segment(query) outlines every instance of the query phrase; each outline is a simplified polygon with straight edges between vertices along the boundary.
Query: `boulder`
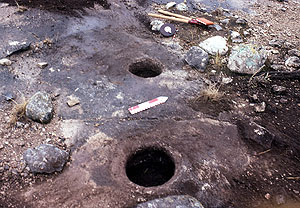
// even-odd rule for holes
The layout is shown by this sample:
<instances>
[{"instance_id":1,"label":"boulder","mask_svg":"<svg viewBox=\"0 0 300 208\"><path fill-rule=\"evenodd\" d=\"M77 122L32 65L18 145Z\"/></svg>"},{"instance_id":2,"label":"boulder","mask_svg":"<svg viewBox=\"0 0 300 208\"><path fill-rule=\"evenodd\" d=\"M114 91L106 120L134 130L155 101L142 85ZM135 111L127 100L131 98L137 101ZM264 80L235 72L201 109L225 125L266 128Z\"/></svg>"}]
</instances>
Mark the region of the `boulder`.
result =
<instances>
[{"instance_id":1,"label":"boulder","mask_svg":"<svg viewBox=\"0 0 300 208\"><path fill-rule=\"evenodd\" d=\"M209 58L209 57L208 53L204 51L204 50L199 47L195 46L194 46L192 47L191 47L189 51L188 51L186 55L185 60L189 65L199 70L204 71L206 68Z\"/></svg>"},{"instance_id":2,"label":"boulder","mask_svg":"<svg viewBox=\"0 0 300 208\"><path fill-rule=\"evenodd\" d=\"M228 50L227 43L226 39L220 36L216 36L209 38L199 44L199 48L200 47L208 53L212 55L216 55L217 53L221 55L225 55L226 54Z\"/></svg>"},{"instance_id":3,"label":"boulder","mask_svg":"<svg viewBox=\"0 0 300 208\"><path fill-rule=\"evenodd\" d=\"M194 198L190 196L186 195L173 195L175 196L170 196L163 198L156 199L146 202L142 203L137 205L136 208L151 208L149 207L156 208L204 208L202 204Z\"/></svg>"},{"instance_id":4,"label":"boulder","mask_svg":"<svg viewBox=\"0 0 300 208\"><path fill-rule=\"evenodd\" d=\"M230 55L228 61L227 67L233 72L244 74L253 74L257 72L265 63L267 57L266 52L264 49L251 44L241 44L233 47Z\"/></svg>"},{"instance_id":5,"label":"boulder","mask_svg":"<svg viewBox=\"0 0 300 208\"><path fill-rule=\"evenodd\" d=\"M43 144L39 146L32 149L30 148L25 151L23 155L23 157L31 172L36 173L52 173L56 171L60 171L62 170L64 165L68 159L69 154L65 151L58 148L53 145L49 144Z\"/></svg>"},{"instance_id":6,"label":"boulder","mask_svg":"<svg viewBox=\"0 0 300 208\"><path fill-rule=\"evenodd\" d=\"M26 115L27 117L35 121L42 123L49 123L51 120L53 116L53 106L52 104L50 95L45 92L38 92L30 98L26 106L26 111L25 109Z\"/></svg>"}]
</instances>

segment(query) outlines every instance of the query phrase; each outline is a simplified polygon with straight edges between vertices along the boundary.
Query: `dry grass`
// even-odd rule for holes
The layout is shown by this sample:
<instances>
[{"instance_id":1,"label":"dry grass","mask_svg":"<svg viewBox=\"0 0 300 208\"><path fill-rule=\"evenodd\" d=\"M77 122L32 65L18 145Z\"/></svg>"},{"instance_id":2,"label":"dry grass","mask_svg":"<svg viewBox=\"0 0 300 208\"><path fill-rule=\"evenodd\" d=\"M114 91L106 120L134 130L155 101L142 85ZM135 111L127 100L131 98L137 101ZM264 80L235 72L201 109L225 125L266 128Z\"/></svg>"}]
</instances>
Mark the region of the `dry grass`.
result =
<instances>
[{"instance_id":1,"label":"dry grass","mask_svg":"<svg viewBox=\"0 0 300 208\"><path fill-rule=\"evenodd\" d=\"M11 112L9 124L13 126L13 125L17 124L15 123L21 119L25 118L26 104L27 106L28 101L24 96L23 94L19 103L13 100L14 104L14 105Z\"/></svg>"},{"instance_id":2,"label":"dry grass","mask_svg":"<svg viewBox=\"0 0 300 208\"><path fill-rule=\"evenodd\" d=\"M222 66L222 58L220 54L218 52L215 57L215 60L214 61L217 66L220 67Z\"/></svg>"},{"instance_id":3,"label":"dry grass","mask_svg":"<svg viewBox=\"0 0 300 208\"><path fill-rule=\"evenodd\" d=\"M206 88L202 90L200 94L195 100L196 101L202 100L211 101L220 101L224 94L223 92L220 92L219 87L216 86L216 84L209 84Z\"/></svg>"}]
</instances>

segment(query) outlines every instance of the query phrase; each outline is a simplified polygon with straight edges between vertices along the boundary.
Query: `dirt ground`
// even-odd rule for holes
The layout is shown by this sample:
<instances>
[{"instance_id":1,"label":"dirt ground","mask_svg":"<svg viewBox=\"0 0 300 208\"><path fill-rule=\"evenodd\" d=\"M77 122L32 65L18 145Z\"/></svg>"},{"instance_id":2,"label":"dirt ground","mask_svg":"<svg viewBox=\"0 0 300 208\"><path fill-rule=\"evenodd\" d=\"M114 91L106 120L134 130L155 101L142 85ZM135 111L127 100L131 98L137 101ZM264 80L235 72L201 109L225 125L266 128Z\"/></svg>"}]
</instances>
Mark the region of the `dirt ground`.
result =
<instances>
[{"instance_id":1,"label":"dirt ground","mask_svg":"<svg viewBox=\"0 0 300 208\"><path fill-rule=\"evenodd\" d=\"M229 17L229 23L220 31L207 27L179 23L175 23L177 30L176 37L167 39L150 29L150 19L145 13L164 7L151 1L79 1L75 0L53 1L20 1L3 0L0 5L0 49L4 50L9 41L31 41L31 49L9 56L13 66L0 66L0 104L0 207L134 207L137 203L173 194L187 194L195 197L206 207L224 207L267 208L276 207L295 208L300 207L300 90L299 76L273 75L269 62L262 71L254 77L230 73L224 63L217 64L217 58L212 56L207 70L202 74L184 63L182 53L189 48L214 35L229 37L230 30L242 32L251 29L250 36L242 36L246 42L264 45L269 50L278 50L270 59L284 63L289 49L299 49L300 27L295 23L299 22L300 3L296 1L280 2L274 0L260 1L246 6L248 11L215 9L208 13L193 10L179 13L186 15L203 16L217 22ZM125 172L126 160L138 149L149 146L164 148L173 159L176 166L174 176L165 184L155 187L141 187L129 181ZM22 157L23 151L43 143L50 143L71 152L70 159L62 172L47 175L30 173ZM15 123L11 124L16 104L33 95L37 91L47 91L52 95L56 113L49 124L43 125L22 117ZM150 60L162 68L162 73L157 77L145 79L128 73L131 64L141 60ZM166 103L135 115L130 115L127 110L131 106L162 95L170 97ZM202 97L201 92L208 83L213 83L223 95L219 100L212 100ZM264 128L267 133L258 141L251 132L253 123ZM69 95L80 97L80 104L71 108L65 104ZM269 47L268 42L273 39L280 39L286 43L281 47ZM227 14L234 14L246 19L249 24L241 26L235 23L236 18ZM166 47L162 42L179 42L182 50ZM285 93L277 93L272 90L274 85L286 87ZM37 68L36 63L47 60L49 66L44 69ZM264 102L266 106L264 112L256 112L254 107ZM15 96L15 102L5 100L9 92ZM232 82L225 84L221 81L223 77L232 78ZM211 6L211 0L207 6L203 0L203 7Z\"/></svg>"}]
</instances>

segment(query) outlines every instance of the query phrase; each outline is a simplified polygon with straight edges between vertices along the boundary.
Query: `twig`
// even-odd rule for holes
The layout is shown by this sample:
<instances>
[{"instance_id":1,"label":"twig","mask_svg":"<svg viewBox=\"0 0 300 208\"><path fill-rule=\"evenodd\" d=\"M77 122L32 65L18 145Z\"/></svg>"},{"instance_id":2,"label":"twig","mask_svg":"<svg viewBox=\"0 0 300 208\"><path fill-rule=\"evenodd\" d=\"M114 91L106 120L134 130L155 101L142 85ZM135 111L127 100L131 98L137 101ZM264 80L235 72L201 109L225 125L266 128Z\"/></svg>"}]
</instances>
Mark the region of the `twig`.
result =
<instances>
[{"instance_id":1,"label":"twig","mask_svg":"<svg viewBox=\"0 0 300 208\"><path fill-rule=\"evenodd\" d=\"M286 177L286 179L293 180L300 180L300 177Z\"/></svg>"},{"instance_id":2,"label":"twig","mask_svg":"<svg viewBox=\"0 0 300 208\"><path fill-rule=\"evenodd\" d=\"M249 82L251 82L254 77L255 76L266 66L264 65L262 66L250 77Z\"/></svg>"},{"instance_id":3,"label":"twig","mask_svg":"<svg viewBox=\"0 0 300 208\"><path fill-rule=\"evenodd\" d=\"M259 156L271 151L271 149L268 149L268 150L261 152L255 155L258 156Z\"/></svg>"}]
</instances>

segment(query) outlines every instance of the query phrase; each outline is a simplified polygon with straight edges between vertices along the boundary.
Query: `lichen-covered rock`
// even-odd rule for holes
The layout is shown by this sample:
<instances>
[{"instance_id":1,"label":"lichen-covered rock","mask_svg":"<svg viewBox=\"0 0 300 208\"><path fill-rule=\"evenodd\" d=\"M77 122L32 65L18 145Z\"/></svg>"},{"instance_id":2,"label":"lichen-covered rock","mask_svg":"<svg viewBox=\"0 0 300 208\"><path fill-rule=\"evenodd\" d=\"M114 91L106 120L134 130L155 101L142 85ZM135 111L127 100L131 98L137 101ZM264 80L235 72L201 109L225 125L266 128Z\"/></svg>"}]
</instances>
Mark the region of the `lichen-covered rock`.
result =
<instances>
[{"instance_id":1,"label":"lichen-covered rock","mask_svg":"<svg viewBox=\"0 0 300 208\"><path fill-rule=\"evenodd\" d=\"M227 67L232 71L237 73L246 74L253 74L259 70L264 64L266 60L267 57L266 52L263 48L250 44L241 44L233 47L230 55L228 61Z\"/></svg>"},{"instance_id":2,"label":"lichen-covered rock","mask_svg":"<svg viewBox=\"0 0 300 208\"><path fill-rule=\"evenodd\" d=\"M185 60L189 65L199 70L204 71L206 68L208 61L209 57L208 53L204 51L204 50L199 47L195 46L194 46L192 47L191 47L189 51L188 51L186 55Z\"/></svg>"},{"instance_id":3,"label":"lichen-covered rock","mask_svg":"<svg viewBox=\"0 0 300 208\"><path fill-rule=\"evenodd\" d=\"M51 120L53 116L53 106L52 104L50 95L44 92L38 92L30 98L26 106L26 116L31 119L38 122L43 123L49 123Z\"/></svg>"},{"instance_id":4,"label":"lichen-covered rock","mask_svg":"<svg viewBox=\"0 0 300 208\"><path fill-rule=\"evenodd\" d=\"M201 203L194 198L190 196L186 195L175 195L173 196L169 196L164 198L156 199L146 202L142 203L137 205L136 208L204 208Z\"/></svg>"},{"instance_id":5,"label":"lichen-covered rock","mask_svg":"<svg viewBox=\"0 0 300 208\"><path fill-rule=\"evenodd\" d=\"M68 158L68 153L65 151L58 148L53 145L49 144L44 144L32 149L30 148L25 151L23 155L23 157L31 172L38 173L52 173L56 171L61 171Z\"/></svg>"},{"instance_id":6,"label":"lichen-covered rock","mask_svg":"<svg viewBox=\"0 0 300 208\"><path fill-rule=\"evenodd\" d=\"M227 43L226 39L220 36L216 36L209 38L199 44L199 48L200 47L203 49L208 53L212 55L218 55L216 54L224 55L226 54L228 50Z\"/></svg>"}]
</instances>

